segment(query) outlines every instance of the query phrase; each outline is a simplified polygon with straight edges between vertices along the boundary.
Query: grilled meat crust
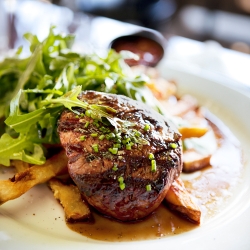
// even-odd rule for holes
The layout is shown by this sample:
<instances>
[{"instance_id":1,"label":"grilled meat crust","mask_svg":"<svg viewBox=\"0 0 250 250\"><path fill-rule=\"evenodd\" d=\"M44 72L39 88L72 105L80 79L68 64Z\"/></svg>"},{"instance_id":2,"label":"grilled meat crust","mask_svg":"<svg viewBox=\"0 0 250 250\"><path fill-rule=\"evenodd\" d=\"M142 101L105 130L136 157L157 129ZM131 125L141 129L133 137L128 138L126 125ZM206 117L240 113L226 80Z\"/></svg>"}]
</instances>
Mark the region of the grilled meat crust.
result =
<instances>
[{"instance_id":1,"label":"grilled meat crust","mask_svg":"<svg viewBox=\"0 0 250 250\"><path fill-rule=\"evenodd\" d=\"M107 137L107 134L115 135L114 127L110 125L104 125L85 115L78 116L72 112L66 109L62 114L58 126L58 130L61 142L66 151L69 160L68 165L68 170L73 180L78 187L84 199L97 210L107 216L123 221L129 221L141 219L149 214L156 209L163 200L171 184L180 174L182 167L182 161L181 136L170 124L165 118L141 103L126 97L92 91L85 91L79 96L79 100L86 101L90 104L99 104L109 106L115 109L118 112L114 115L120 119L129 121L134 123L134 126L127 128L127 132L136 131L140 132L140 137L146 140L147 144L136 143L132 144L131 149L120 143L121 147L115 155L108 150L121 141ZM152 171L152 159L148 159L151 152L156 163L156 171ZM149 130L145 129L145 124L150 124ZM100 135L106 134L107 138L99 138ZM110 130L104 133L103 127ZM126 139L122 133L120 139ZM94 149L98 144L98 150ZM78 112L85 112L79 109Z\"/></svg>"}]
</instances>

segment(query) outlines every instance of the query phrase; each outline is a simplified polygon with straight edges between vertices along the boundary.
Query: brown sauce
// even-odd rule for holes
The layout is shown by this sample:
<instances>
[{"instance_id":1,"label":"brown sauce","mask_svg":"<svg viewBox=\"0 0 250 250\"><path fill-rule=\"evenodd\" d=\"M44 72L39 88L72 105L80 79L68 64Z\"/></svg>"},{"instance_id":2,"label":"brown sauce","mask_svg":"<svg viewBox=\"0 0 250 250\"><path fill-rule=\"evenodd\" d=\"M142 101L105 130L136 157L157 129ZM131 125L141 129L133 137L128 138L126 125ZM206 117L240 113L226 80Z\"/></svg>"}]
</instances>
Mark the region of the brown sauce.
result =
<instances>
[{"instance_id":1,"label":"brown sauce","mask_svg":"<svg viewBox=\"0 0 250 250\"><path fill-rule=\"evenodd\" d=\"M124 223L115 221L104 217L94 212L93 215L94 215L95 223L91 224L78 223L72 224L69 223L67 224L70 229L90 238L98 240L118 242L121 241L133 241L153 239L169 236L182 233L193 229L197 227L197 226L191 223L187 222L176 215L170 212L164 205L159 205L161 206L149 216L143 220L139 222L131 223Z\"/></svg>"},{"instance_id":2,"label":"brown sauce","mask_svg":"<svg viewBox=\"0 0 250 250\"><path fill-rule=\"evenodd\" d=\"M182 178L188 191L195 197L202 211L202 217L203 221L208 219L222 210L226 200L232 195L232 189L236 186L240 179L242 171L242 159L241 150L233 135L228 130L226 126L216 119L210 116L211 125L217 137L220 146L211 159L211 166L191 174L183 174ZM68 224L69 228L87 237L98 240L107 241L133 241L153 239L175 235L197 228L197 226L181 218L177 215L168 210L163 203L156 211L142 221L134 223L123 223L111 220L93 212L95 223L91 224L82 223ZM228 131L226 135L223 131Z\"/></svg>"}]
</instances>

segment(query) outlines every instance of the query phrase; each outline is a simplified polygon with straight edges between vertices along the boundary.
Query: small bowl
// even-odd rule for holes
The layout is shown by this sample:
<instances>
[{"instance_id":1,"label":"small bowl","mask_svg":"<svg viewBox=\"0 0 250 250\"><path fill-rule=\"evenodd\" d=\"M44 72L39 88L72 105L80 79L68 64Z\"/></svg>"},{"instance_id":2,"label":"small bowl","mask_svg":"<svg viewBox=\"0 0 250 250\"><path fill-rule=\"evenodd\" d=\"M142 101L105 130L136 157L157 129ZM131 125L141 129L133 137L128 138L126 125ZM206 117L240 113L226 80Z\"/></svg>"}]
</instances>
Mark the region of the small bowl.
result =
<instances>
[{"instance_id":1,"label":"small bowl","mask_svg":"<svg viewBox=\"0 0 250 250\"><path fill-rule=\"evenodd\" d=\"M165 38L158 32L152 30L146 29L141 31L131 34L118 37L113 40L110 44L110 48L111 48L118 52L125 50L131 51L139 56L139 60L127 59L126 62L131 66L139 65L143 65L153 67L155 67L164 56L164 49L166 42Z\"/></svg>"}]
</instances>

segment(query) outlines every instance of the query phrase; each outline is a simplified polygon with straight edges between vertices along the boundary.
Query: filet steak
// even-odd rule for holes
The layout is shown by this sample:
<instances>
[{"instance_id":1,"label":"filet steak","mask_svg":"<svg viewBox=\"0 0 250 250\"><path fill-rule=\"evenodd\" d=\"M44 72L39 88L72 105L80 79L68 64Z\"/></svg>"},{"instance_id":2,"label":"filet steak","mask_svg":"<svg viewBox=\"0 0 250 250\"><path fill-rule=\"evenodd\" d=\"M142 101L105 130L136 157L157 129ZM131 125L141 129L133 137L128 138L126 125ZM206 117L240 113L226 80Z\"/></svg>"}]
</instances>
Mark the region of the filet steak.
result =
<instances>
[{"instance_id":1,"label":"filet steak","mask_svg":"<svg viewBox=\"0 0 250 250\"><path fill-rule=\"evenodd\" d=\"M98 211L107 216L123 221L131 221L140 219L148 215L158 207L163 200L171 184L179 175L182 169L182 155L181 136L168 120L147 106L139 102L124 96L97 92L93 91L84 91L77 98L90 104L100 104L114 108L116 111L115 117L133 124L122 130L117 129L106 121L101 122L94 119L88 115L84 115L85 110L81 109L76 109L81 115L77 115L73 112L69 110L65 110L60 117L58 124L58 130L61 142L66 151L68 159L68 170L71 177L79 189L84 199Z\"/></svg>"}]
</instances>

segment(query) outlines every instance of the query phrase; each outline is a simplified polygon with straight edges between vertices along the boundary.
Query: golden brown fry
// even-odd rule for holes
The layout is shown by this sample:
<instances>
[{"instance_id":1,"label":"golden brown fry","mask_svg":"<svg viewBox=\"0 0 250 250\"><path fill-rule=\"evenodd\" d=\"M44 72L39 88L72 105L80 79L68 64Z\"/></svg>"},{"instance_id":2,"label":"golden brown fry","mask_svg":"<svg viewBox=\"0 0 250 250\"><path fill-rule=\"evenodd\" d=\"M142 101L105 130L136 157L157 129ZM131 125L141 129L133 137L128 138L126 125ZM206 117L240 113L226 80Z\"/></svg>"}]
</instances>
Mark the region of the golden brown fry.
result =
<instances>
[{"instance_id":1,"label":"golden brown fry","mask_svg":"<svg viewBox=\"0 0 250 250\"><path fill-rule=\"evenodd\" d=\"M196 224L200 224L201 216L201 211L199 207L194 201L192 197L189 192L185 189L184 183L180 180L182 179L176 179L172 184L166 195L165 199L170 209L177 212L181 215L186 218L190 221Z\"/></svg>"},{"instance_id":2,"label":"golden brown fry","mask_svg":"<svg viewBox=\"0 0 250 250\"><path fill-rule=\"evenodd\" d=\"M20 160L14 160L11 162L11 166L15 167L15 168L17 172L18 173L22 172L29 168L30 166L30 164L22 161Z\"/></svg>"},{"instance_id":3,"label":"golden brown fry","mask_svg":"<svg viewBox=\"0 0 250 250\"><path fill-rule=\"evenodd\" d=\"M196 171L201 169L210 165L210 162L211 154L208 154L204 155L198 152L194 149L189 149L183 152L183 172L188 173Z\"/></svg>"},{"instance_id":4,"label":"golden brown fry","mask_svg":"<svg viewBox=\"0 0 250 250\"><path fill-rule=\"evenodd\" d=\"M66 221L71 223L74 222L89 222L93 220L93 218L89 208L86 202L82 200L80 192L78 188L74 185L66 185L64 184L60 181L54 178L49 181L49 185L53 192L54 193L54 197L59 201L63 208L65 212Z\"/></svg>"},{"instance_id":5,"label":"golden brown fry","mask_svg":"<svg viewBox=\"0 0 250 250\"><path fill-rule=\"evenodd\" d=\"M182 135L182 140L193 137L200 137L204 135L208 132L208 127L181 127L178 129L179 131Z\"/></svg>"},{"instance_id":6,"label":"golden brown fry","mask_svg":"<svg viewBox=\"0 0 250 250\"><path fill-rule=\"evenodd\" d=\"M46 182L53 177L61 173L67 166L67 158L65 154L65 151L61 151L61 152L47 160L43 165L35 165L29 168L22 172L18 173L12 178L8 180L4 180L0 181L0 205L8 201L19 197L26 192L35 185Z\"/></svg>"},{"instance_id":7,"label":"golden brown fry","mask_svg":"<svg viewBox=\"0 0 250 250\"><path fill-rule=\"evenodd\" d=\"M167 100L160 100L160 102L164 109L169 115L174 116L184 117L187 113L192 112L194 112L197 108L198 107L197 100L194 98L188 95L184 95L179 99L175 101L171 102Z\"/></svg>"}]
</instances>

